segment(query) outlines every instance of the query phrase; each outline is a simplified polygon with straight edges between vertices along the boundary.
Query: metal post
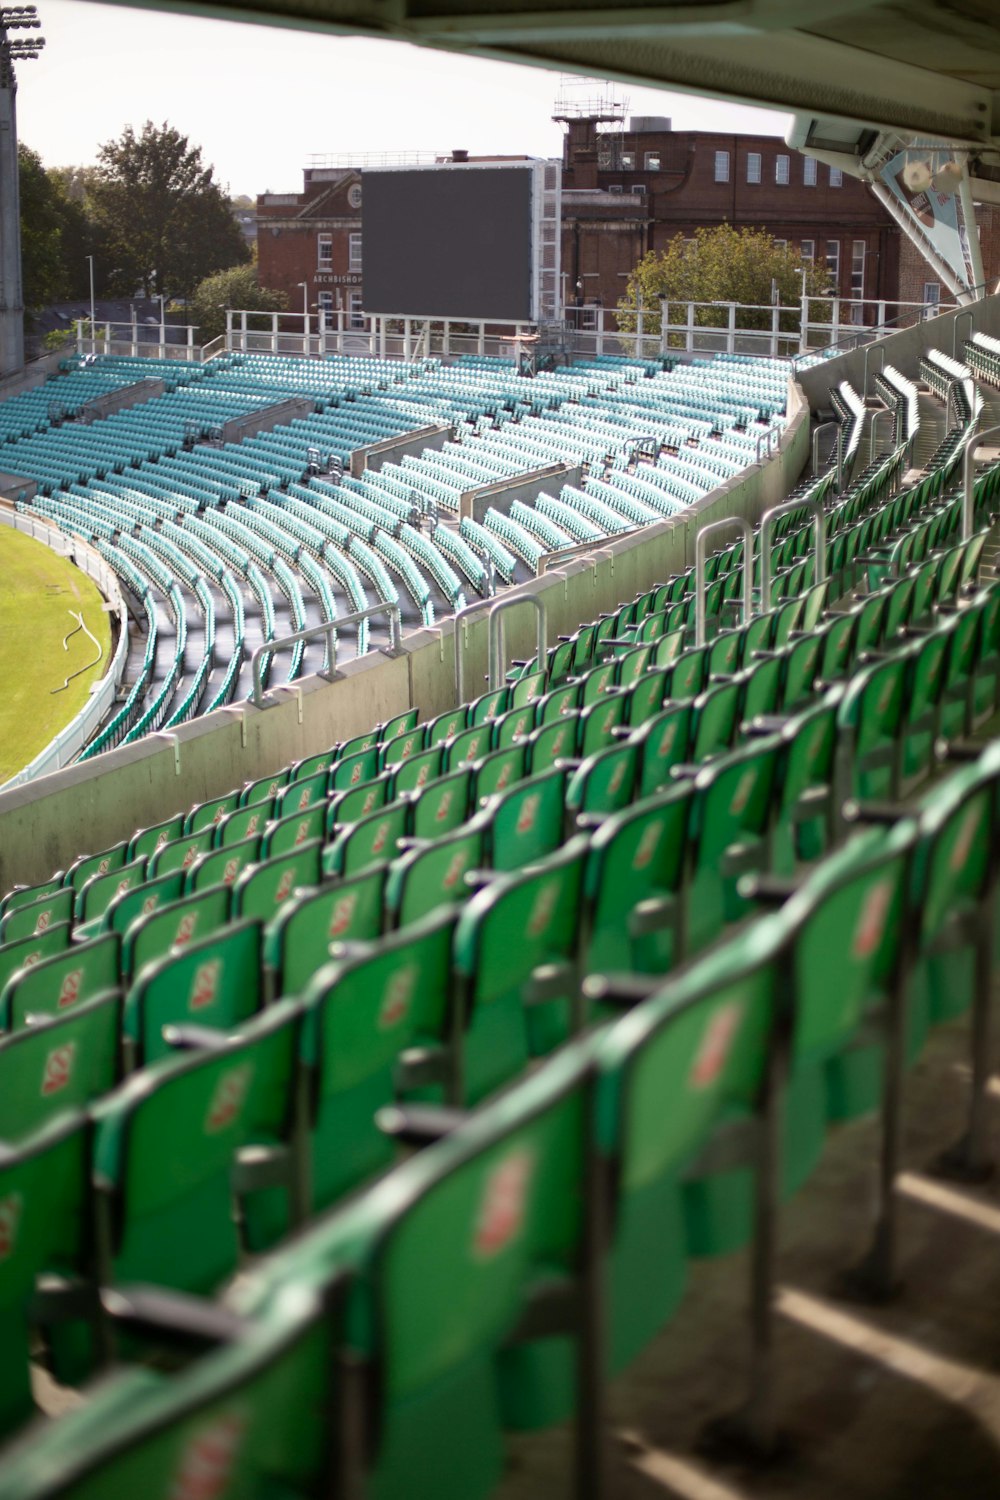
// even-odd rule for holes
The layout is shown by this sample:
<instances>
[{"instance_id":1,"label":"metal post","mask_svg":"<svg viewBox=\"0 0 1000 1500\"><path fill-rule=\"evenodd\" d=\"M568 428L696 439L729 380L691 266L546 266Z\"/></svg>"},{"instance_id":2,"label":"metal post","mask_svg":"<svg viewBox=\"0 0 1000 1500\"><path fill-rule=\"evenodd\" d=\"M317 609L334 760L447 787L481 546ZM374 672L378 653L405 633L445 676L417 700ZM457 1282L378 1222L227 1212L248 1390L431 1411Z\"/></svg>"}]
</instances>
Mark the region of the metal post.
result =
<instances>
[{"instance_id":1,"label":"metal post","mask_svg":"<svg viewBox=\"0 0 1000 1500\"><path fill-rule=\"evenodd\" d=\"M770 611L771 575L771 536L775 522L781 515L800 509L807 509L812 513L814 532L815 584L821 584L825 578L826 521L822 502L816 499L801 498L784 502L768 510L762 518L760 530L761 583L760 613L766 613Z\"/></svg>"},{"instance_id":2,"label":"metal post","mask_svg":"<svg viewBox=\"0 0 1000 1500\"><path fill-rule=\"evenodd\" d=\"M94 272L94 256L91 254L86 257L89 263L90 303L91 353L95 352L96 326L96 314Z\"/></svg>"},{"instance_id":3,"label":"metal post","mask_svg":"<svg viewBox=\"0 0 1000 1500\"><path fill-rule=\"evenodd\" d=\"M705 568L706 556L706 540L708 535L728 527L736 527L741 533L744 545L743 566L743 624L747 623L753 615L752 598L754 557L753 536L749 520L732 515L707 524L697 532L695 544L695 644L700 647L705 644L706 634Z\"/></svg>"},{"instance_id":4,"label":"metal post","mask_svg":"<svg viewBox=\"0 0 1000 1500\"><path fill-rule=\"evenodd\" d=\"M867 343L864 350L864 368L862 398L867 400L868 396L869 366L869 358L872 352L881 356L880 370L884 372L885 364L885 346L881 343Z\"/></svg>"},{"instance_id":5,"label":"metal post","mask_svg":"<svg viewBox=\"0 0 1000 1500\"><path fill-rule=\"evenodd\" d=\"M544 600L534 595L524 595L519 598L509 597L493 604L488 617L489 647L489 691L496 691L503 686L506 663L505 636L503 614L523 603L530 603L536 611L536 652L539 668L544 661L547 653L547 609Z\"/></svg>"},{"instance_id":6,"label":"metal post","mask_svg":"<svg viewBox=\"0 0 1000 1500\"><path fill-rule=\"evenodd\" d=\"M389 620L390 639L389 652L398 651L401 635L401 618L398 603L383 602L285 636L267 641L255 649L251 659L251 668L253 685L252 698L255 707L262 709L267 707L261 677L261 660L301 641L305 642L323 637L327 638L327 652L329 660L328 676L332 678L336 672L337 631L348 625L380 615L386 615Z\"/></svg>"},{"instance_id":7,"label":"metal post","mask_svg":"<svg viewBox=\"0 0 1000 1500\"><path fill-rule=\"evenodd\" d=\"M962 308L955 314L952 326L952 357L957 359L958 337L958 327L961 320L968 319L970 330L974 331L975 319L973 312L967 308Z\"/></svg>"},{"instance_id":8,"label":"metal post","mask_svg":"<svg viewBox=\"0 0 1000 1500\"><path fill-rule=\"evenodd\" d=\"M512 595L497 603L491 598L477 600L456 612L453 617L455 633L454 644L456 703L460 707L465 701L464 658L459 633L459 625L464 625L469 617L484 610L490 610L489 641L491 683L495 669L493 611L502 611L524 602L530 602L535 606L538 617L538 635L537 639L538 665L542 666L547 650L547 610L543 602L532 595Z\"/></svg>"},{"instance_id":9,"label":"metal post","mask_svg":"<svg viewBox=\"0 0 1000 1500\"><path fill-rule=\"evenodd\" d=\"M875 442L878 424L881 418L888 417L894 420L894 414L890 408L887 407L880 410L874 410L869 432L869 464L873 460L875 449Z\"/></svg>"}]
</instances>

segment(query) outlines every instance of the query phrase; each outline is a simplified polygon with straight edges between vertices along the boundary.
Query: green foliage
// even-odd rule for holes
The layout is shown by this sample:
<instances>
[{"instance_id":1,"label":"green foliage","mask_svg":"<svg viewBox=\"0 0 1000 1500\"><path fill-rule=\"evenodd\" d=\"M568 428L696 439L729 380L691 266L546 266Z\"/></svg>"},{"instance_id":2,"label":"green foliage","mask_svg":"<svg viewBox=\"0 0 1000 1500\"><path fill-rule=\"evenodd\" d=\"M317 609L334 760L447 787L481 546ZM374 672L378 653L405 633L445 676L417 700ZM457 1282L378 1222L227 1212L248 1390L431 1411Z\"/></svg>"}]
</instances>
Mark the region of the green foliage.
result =
<instances>
[{"instance_id":1,"label":"green foliage","mask_svg":"<svg viewBox=\"0 0 1000 1500\"><path fill-rule=\"evenodd\" d=\"M288 307L285 293L262 288L258 281L256 264L248 264L219 272L204 279L197 287L190 302L189 320L198 325L200 342L205 343L224 332L226 327L225 308L268 312L283 311Z\"/></svg>"},{"instance_id":2,"label":"green foliage","mask_svg":"<svg viewBox=\"0 0 1000 1500\"><path fill-rule=\"evenodd\" d=\"M212 167L203 164L200 150L166 122L159 128L147 120L139 135L128 125L118 139L107 142L99 149L99 166L90 190L97 222L106 237L107 254L113 268L108 275L109 290L127 296L141 286L145 295L189 295L198 282L215 272L247 261L247 247L230 209L229 200L214 179Z\"/></svg>"},{"instance_id":3,"label":"green foliage","mask_svg":"<svg viewBox=\"0 0 1000 1500\"><path fill-rule=\"evenodd\" d=\"M661 298L671 303L700 303L733 302L744 305L737 314L737 328L770 329L772 321L772 293L775 287L781 306L798 308L802 294L802 264L806 269L806 292L813 297L826 291L826 268L802 261L789 246L779 246L767 231L723 225L698 229L691 240L677 234L663 252L649 251L629 276L626 293L618 307L618 324L623 331L635 332L639 298L643 307L643 332L659 335L661 320ZM718 326L725 321L724 309L710 306L696 309L695 322L700 326ZM782 313L779 327L789 333L798 329L798 312ZM813 308L813 316L823 316L820 308ZM680 334L671 338L682 342Z\"/></svg>"},{"instance_id":4,"label":"green foliage","mask_svg":"<svg viewBox=\"0 0 1000 1500\"><path fill-rule=\"evenodd\" d=\"M66 289L62 234L63 202L56 186L46 172L38 155L22 143L18 147L23 292L25 305L30 308L41 307L64 296Z\"/></svg>"}]
</instances>

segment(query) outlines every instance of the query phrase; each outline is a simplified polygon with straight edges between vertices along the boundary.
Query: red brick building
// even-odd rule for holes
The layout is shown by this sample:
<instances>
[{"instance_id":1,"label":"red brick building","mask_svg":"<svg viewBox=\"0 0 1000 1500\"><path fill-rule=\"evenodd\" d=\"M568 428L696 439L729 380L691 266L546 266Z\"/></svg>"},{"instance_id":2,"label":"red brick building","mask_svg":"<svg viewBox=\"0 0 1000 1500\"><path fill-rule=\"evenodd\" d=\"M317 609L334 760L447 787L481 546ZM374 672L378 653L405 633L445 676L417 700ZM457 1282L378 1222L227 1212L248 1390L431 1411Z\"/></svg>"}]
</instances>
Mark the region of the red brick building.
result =
<instances>
[{"instance_id":1,"label":"red brick building","mask_svg":"<svg viewBox=\"0 0 1000 1500\"><path fill-rule=\"evenodd\" d=\"M303 192L257 196L257 235L259 274L263 286L287 292L290 312L335 313L339 309L360 325L363 300L361 232L362 179L359 170L335 168L305 168Z\"/></svg>"}]
</instances>

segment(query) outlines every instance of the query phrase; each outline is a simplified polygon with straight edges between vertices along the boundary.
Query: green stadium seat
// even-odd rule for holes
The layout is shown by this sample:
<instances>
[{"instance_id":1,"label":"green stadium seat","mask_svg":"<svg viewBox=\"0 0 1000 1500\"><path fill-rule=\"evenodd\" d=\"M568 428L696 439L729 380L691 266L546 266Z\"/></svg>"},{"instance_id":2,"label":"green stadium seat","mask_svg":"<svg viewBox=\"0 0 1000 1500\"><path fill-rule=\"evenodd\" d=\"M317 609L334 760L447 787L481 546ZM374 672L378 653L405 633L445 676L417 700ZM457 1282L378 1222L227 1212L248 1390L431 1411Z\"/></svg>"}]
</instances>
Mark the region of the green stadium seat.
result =
<instances>
[{"instance_id":1,"label":"green stadium seat","mask_svg":"<svg viewBox=\"0 0 1000 1500\"><path fill-rule=\"evenodd\" d=\"M121 1076L121 994L114 989L82 1002L60 1017L36 1017L31 1024L0 1039L0 1140L7 1142L21 1141L62 1110L83 1108L117 1085Z\"/></svg>"},{"instance_id":2,"label":"green stadium seat","mask_svg":"<svg viewBox=\"0 0 1000 1500\"><path fill-rule=\"evenodd\" d=\"M68 889L59 889L22 905L11 907L0 920L0 948L14 942L38 936L45 932L48 928L72 921L75 897L75 893Z\"/></svg>"},{"instance_id":3,"label":"green stadium seat","mask_svg":"<svg viewBox=\"0 0 1000 1500\"><path fill-rule=\"evenodd\" d=\"M0 993L0 1030L15 1030L26 1024L28 1016L61 1014L82 1000L118 986L120 942L119 934L110 932L42 958L29 967L20 969L9 978Z\"/></svg>"}]
</instances>

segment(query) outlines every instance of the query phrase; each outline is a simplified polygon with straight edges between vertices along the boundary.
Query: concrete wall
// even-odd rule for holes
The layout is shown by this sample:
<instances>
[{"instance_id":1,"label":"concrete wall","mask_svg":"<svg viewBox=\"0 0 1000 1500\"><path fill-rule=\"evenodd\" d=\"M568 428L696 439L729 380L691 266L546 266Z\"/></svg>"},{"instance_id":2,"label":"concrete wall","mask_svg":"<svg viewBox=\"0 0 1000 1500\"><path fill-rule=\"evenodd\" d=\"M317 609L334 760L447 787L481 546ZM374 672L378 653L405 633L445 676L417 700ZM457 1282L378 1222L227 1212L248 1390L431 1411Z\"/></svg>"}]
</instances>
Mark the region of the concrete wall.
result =
<instances>
[{"instance_id":1,"label":"concrete wall","mask_svg":"<svg viewBox=\"0 0 1000 1500\"><path fill-rule=\"evenodd\" d=\"M813 410L828 406L827 395L829 388L847 379L861 395L865 394L865 362L868 349L868 382L870 388L875 372L882 367L882 350L885 361L910 378L917 377L920 354L928 347L938 347L950 355L957 320L956 356L962 359L962 345L973 330L1000 337L1000 297L990 296L962 309L941 314L932 320L900 331L880 341L838 356L797 372L796 378Z\"/></svg>"},{"instance_id":2,"label":"concrete wall","mask_svg":"<svg viewBox=\"0 0 1000 1500\"><path fill-rule=\"evenodd\" d=\"M489 485L480 486L463 492L460 498L459 511L460 518L470 517L479 522L483 520L486 512L490 507L506 515L515 501L531 502L541 492L550 490L555 496L565 483L576 487L582 479L582 467L555 463L532 471L513 476Z\"/></svg>"},{"instance_id":3,"label":"concrete wall","mask_svg":"<svg viewBox=\"0 0 1000 1500\"><path fill-rule=\"evenodd\" d=\"M378 470L386 462L398 463L404 455L413 454L417 456L427 448L439 450L454 436L452 428L435 424L419 429L354 450L351 456L350 472L353 477L359 477L367 469Z\"/></svg>"},{"instance_id":4,"label":"concrete wall","mask_svg":"<svg viewBox=\"0 0 1000 1500\"><path fill-rule=\"evenodd\" d=\"M74 349L76 345L68 345L62 349L48 353L31 362L0 380L0 400L41 385L51 376L58 374L60 363L67 359Z\"/></svg>"},{"instance_id":5,"label":"concrete wall","mask_svg":"<svg viewBox=\"0 0 1000 1500\"><path fill-rule=\"evenodd\" d=\"M245 415L231 419L222 426L222 438L223 442L238 442L262 432L270 431L275 427L309 415L315 410L315 402L309 397L296 397L250 412Z\"/></svg>"},{"instance_id":6,"label":"concrete wall","mask_svg":"<svg viewBox=\"0 0 1000 1500\"><path fill-rule=\"evenodd\" d=\"M260 710L245 702L42 779L32 786L0 793L0 893L17 883L35 883L68 864L80 853L99 850L148 825L354 735L417 704L425 720L455 704L455 624L450 619L438 627L407 635L400 656L390 659L377 652L343 664L342 676L331 684L315 676L268 696L273 706ZM809 411L793 387L787 426L777 455L764 466L753 465L740 479L706 495L692 511L605 544L588 557L569 561L503 597L536 596L546 603L549 642L691 564L698 525L734 513L754 520L785 496L808 460ZM458 625L469 697L486 690L488 610ZM507 648L511 659L535 654L535 614L528 606L506 615Z\"/></svg>"},{"instance_id":7,"label":"concrete wall","mask_svg":"<svg viewBox=\"0 0 1000 1500\"><path fill-rule=\"evenodd\" d=\"M0 471L0 501L10 505L18 499L31 500L37 491L37 482L27 477Z\"/></svg>"},{"instance_id":8,"label":"concrete wall","mask_svg":"<svg viewBox=\"0 0 1000 1500\"><path fill-rule=\"evenodd\" d=\"M107 392L88 401L80 411L80 417L88 423L105 418L117 412L142 404L165 393L166 386L163 380L156 378L148 378L120 388Z\"/></svg>"}]
</instances>

